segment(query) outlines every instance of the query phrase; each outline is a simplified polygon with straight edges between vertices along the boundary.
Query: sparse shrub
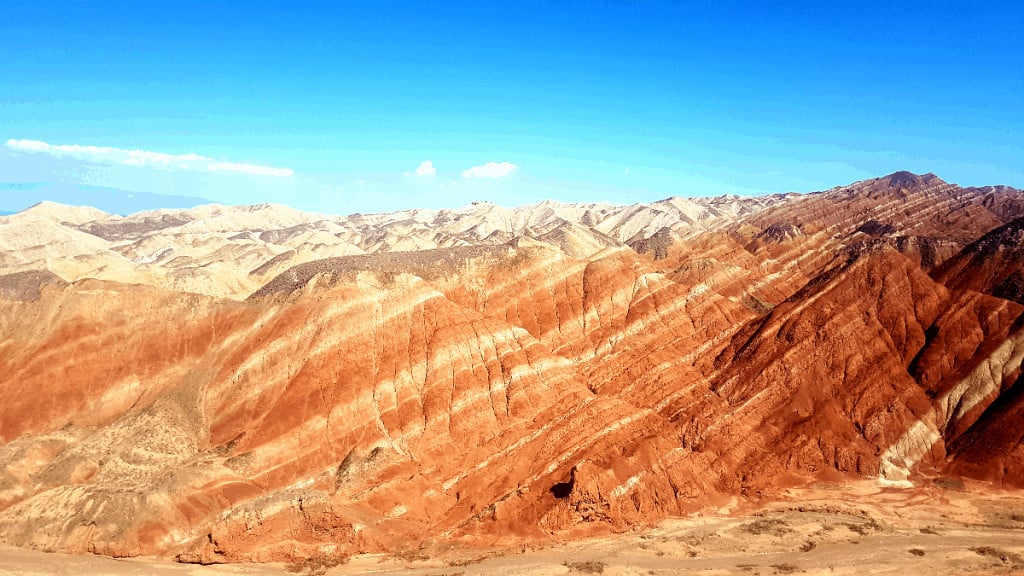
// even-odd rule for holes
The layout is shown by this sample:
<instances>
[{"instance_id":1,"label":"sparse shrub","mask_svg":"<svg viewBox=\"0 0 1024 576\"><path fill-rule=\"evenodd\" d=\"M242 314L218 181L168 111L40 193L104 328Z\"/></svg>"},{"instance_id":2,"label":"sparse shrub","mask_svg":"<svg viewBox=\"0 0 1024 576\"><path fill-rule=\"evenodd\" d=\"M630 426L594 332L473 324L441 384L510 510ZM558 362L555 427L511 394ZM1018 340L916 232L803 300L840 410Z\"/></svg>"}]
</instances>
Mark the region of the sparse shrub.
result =
<instances>
[{"instance_id":1,"label":"sparse shrub","mask_svg":"<svg viewBox=\"0 0 1024 576\"><path fill-rule=\"evenodd\" d=\"M446 561L446 565L452 567L464 567L479 563L493 556L493 554L485 554L483 555L464 558L450 559Z\"/></svg>"},{"instance_id":2,"label":"sparse shrub","mask_svg":"<svg viewBox=\"0 0 1024 576\"><path fill-rule=\"evenodd\" d=\"M972 547L970 550L981 556L992 558L1004 564L1010 564L1015 568L1020 568L1024 567L1024 559L1020 555L990 546L982 546L980 547Z\"/></svg>"},{"instance_id":3,"label":"sparse shrub","mask_svg":"<svg viewBox=\"0 0 1024 576\"><path fill-rule=\"evenodd\" d=\"M751 523L741 526L740 529L747 533L755 535L762 535L767 534L775 536L783 536L793 531L788 527L784 521L777 519L760 519Z\"/></svg>"},{"instance_id":4,"label":"sparse shrub","mask_svg":"<svg viewBox=\"0 0 1024 576\"><path fill-rule=\"evenodd\" d=\"M391 554L392 557L406 562L425 561L431 558L423 548L409 548L396 551Z\"/></svg>"},{"instance_id":5,"label":"sparse shrub","mask_svg":"<svg viewBox=\"0 0 1024 576\"><path fill-rule=\"evenodd\" d=\"M604 562L596 561L587 561L583 562L565 562L563 565L570 569L571 571L589 574L603 574L606 565Z\"/></svg>"},{"instance_id":6,"label":"sparse shrub","mask_svg":"<svg viewBox=\"0 0 1024 576\"><path fill-rule=\"evenodd\" d=\"M307 576L324 576L328 570L337 566L347 563L349 559L348 557L340 554L331 554L317 553L303 560L291 563L285 566L285 571L292 573L303 573Z\"/></svg>"},{"instance_id":7,"label":"sparse shrub","mask_svg":"<svg viewBox=\"0 0 1024 576\"><path fill-rule=\"evenodd\" d=\"M849 529L849 530L862 536L869 534L870 532L880 530L881 526L872 519L868 522L864 523L858 523L850 522L841 524Z\"/></svg>"}]
</instances>

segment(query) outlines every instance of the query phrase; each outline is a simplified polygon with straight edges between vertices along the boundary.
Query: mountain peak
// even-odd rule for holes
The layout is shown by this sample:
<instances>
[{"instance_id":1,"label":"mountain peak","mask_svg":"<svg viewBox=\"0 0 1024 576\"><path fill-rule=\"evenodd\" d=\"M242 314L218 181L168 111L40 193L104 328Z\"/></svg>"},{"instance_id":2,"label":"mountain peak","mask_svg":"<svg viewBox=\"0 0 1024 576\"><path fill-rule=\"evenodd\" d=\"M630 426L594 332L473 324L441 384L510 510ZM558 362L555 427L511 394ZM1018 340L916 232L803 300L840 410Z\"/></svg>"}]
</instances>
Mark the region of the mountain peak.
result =
<instances>
[{"instance_id":1,"label":"mountain peak","mask_svg":"<svg viewBox=\"0 0 1024 576\"><path fill-rule=\"evenodd\" d=\"M933 173L915 174L908 171L898 171L878 180L886 180L890 188L912 188L924 184L945 184L947 183Z\"/></svg>"},{"instance_id":2,"label":"mountain peak","mask_svg":"<svg viewBox=\"0 0 1024 576\"><path fill-rule=\"evenodd\" d=\"M27 214L47 218L59 223L68 222L78 225L88 222L111 219L113 215L93 207L87 206L75 206L44 200L18 213L19 214Z\"/></svg>"},{"instance_id":3,"label":"mountain peak","mask_svg":"<svg viewBox=\"0 0 1024 576\"><path fill-rule=\"evenodd\" d=\"M892 174L888 177L888 183L890 187L899 188L909 188L917 185L920 181L918 176L908 171L899 171Z\"/></svg>"}]
</instances>

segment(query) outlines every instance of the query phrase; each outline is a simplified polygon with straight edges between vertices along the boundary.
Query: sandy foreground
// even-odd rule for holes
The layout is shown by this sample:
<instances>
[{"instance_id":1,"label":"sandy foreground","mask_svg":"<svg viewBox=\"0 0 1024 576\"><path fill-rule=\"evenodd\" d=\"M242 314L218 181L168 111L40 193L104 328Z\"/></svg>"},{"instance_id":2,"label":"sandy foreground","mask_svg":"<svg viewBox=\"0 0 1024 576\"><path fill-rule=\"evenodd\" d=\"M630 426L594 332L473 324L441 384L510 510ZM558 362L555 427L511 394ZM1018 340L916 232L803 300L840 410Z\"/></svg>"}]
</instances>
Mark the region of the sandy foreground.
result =
<instances>
[{"instance_id":1,"label":"sandy foreground","mask_svg":"<svg viewBox=\"0 0 1024 576\"><path fill-rule=\"evenodd\" d=\"M112 559L94 556L73 556L0 546L0 575L81 575L85 576L182 575L200 576L305 574L312 575L386 574L434 576L600 574L610 575L742 574L751 576L781 574L888 574L937 576L943 574L1024 574L1024 493L991 491L976 485L901 489L863 482L838 486L821 485L787 491L781 500L765 504L737 503L690 517L667 520L652 529L573 542L501 550L439 546L396 555L360 555L339 564L327 557L300 565L188 565L155 558Z\"/></svg>"}]
</instances>

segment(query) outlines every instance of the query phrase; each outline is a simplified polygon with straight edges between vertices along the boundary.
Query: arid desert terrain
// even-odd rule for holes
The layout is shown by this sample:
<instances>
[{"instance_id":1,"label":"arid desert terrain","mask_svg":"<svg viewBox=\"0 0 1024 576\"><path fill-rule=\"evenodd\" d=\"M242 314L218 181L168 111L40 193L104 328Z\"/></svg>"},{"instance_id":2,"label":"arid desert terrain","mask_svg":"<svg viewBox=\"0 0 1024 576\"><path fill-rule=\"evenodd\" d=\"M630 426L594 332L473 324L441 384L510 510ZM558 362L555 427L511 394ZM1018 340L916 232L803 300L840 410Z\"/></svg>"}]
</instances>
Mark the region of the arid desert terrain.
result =
<instances>
[{"instance_id":1,"label":"arid desert terrain","mask_svg":"<svg viewBox=\"0 0 1024 576\"><path fill-rule=\"evenodd\" d=\"M921 489L884 488L867 481L842 485L815 485L789 491L778 501L764 504L734 502L684 518L667 519L652 528L610 536L579 539L553 538L549 542L508 543L502 547L466 547L455 544L429 546L387 554L369 554L342 558L326 555L286 564L185 565L155 558L113 559L95 556L77 556L0 547L0 575L80 574L84 576L183 575L391 574L433 576L602 574L613 575L668 575L877 574L912 575L951 574L1024 574L1024 494L993 492L980 485L964 486L946 479Z\"/></svg>"},{"instance_id":2,"label":"arid desert terrain","mask_svg":"<svg viewBox=\"0 0 1024 576\"><path fill-rule=\"evenodd\" d=\"M122 216L45 202L0 222L0 573L133 574L389 573L432 574L855 574L1012 573L1024 570L1024 378L1024 192L1004 186L964 188L929 174L896 173L809 194L671 199L635 205L543 203L511 209L483 202L456 209L331 216L272 205L161 210Z\"/></svg>"}]
</instances>

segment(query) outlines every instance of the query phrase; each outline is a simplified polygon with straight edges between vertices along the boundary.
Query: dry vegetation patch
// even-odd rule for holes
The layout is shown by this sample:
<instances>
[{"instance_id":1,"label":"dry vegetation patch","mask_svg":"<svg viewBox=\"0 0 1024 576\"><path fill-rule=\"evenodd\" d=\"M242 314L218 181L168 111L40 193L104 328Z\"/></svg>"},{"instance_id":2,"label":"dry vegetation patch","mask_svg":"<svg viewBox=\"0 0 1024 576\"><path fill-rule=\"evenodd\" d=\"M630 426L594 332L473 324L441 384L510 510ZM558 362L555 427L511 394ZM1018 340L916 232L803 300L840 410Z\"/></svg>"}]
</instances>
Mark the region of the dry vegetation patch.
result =
<instances>
[{"instance_id":1,"label":"dry vegetation patch","mask_svg":"<svg viewBox=\"0 0 1024 576\"><path fill-rule=\"evenodd\" d=\"M338 554L325 554L321 553L312 556L301 561L294 562L285 566L285 571L290 573L303 574L307 576L324 576L328 570L340 565L345 564L349 561L349 557Z\"/></svg>"},{"instance_id":2,"label":"dry vegetation patch","mask_svg":"<svg viewBox=\"0 0 1024 576\"><path fill-rule=\"evenodd\" d=\"M749 534L758 535L770 535L779 537L784 536L793 532L784 520L776 519L762 518L750 523L740 526L740 530Z\"/></svg>"},{"instance_id":3,"label":"dry vegetation patch","mask_svg":"<svg viewBox=\"0 0 1024 576\"><path fill-rule=\"evenodd\" d=\"M586 561L584 562L565 562L563 565L571 570L572 572L576 572L588 574L603 574L606 567L605 562L595 561Z\"/></svg>"},{"instance_id":4,"label":"dry vegetation patch","mask_svg":"<svg viewBox=\"0 0 1024 576\"><path fill-rule=\"evenodd\" d=\"M1015 569L1019 569L1024 568L1024 558L1017 554L998 548L990 546L971 547L970 550L979 555L997 560L1001 563L1010 565Z\"/></svg>"}]
</instances>

